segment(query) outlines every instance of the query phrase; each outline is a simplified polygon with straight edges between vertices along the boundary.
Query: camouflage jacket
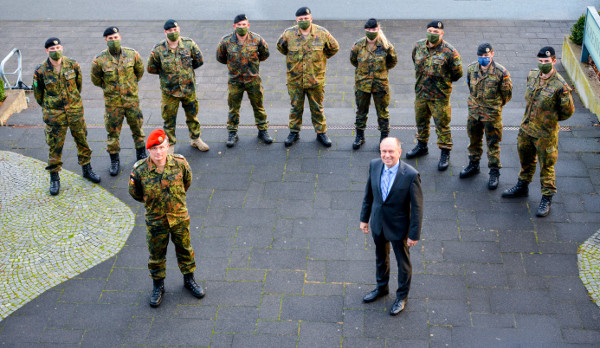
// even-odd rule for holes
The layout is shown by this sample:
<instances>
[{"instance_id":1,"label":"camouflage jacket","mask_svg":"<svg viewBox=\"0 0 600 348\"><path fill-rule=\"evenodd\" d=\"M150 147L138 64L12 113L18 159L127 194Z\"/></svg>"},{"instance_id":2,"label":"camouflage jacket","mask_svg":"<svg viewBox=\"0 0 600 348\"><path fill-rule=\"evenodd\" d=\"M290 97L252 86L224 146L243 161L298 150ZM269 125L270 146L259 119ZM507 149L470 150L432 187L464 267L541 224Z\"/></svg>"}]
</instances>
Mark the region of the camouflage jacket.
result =
<instances>
[{"instance_id":1,"label":"camouflage jacket","mask_svg":"<svg viewBox=\"0 0 600 348\"><path fill-rule=\"evenodd\" d=\"M356 89L369 93L374 92L388 91L389 87L388 70L396 66L398 59L393 45L390 42L386 47L379 36L375 43L373 50L369 49L366 37L355 42L351 50L350 59L351 64L355 67L355 85Z\"/></svg>"},{"instance_id":2,"label":"camouflage jacket","mask_svg":"<svg viewBox=\"0 0 600 348\"><path fill-rule=\"evenodd\" d=\"M104 93L105 105L108 106L133 107L139 105L138 92L138 82L142 78L144 71L144 67L143 62L139 53L132 49L123 47L118 59L111 54L108 49L104 50L92 61L91 74L91 80L94 85L103 89Z\"/></svg>"},{"instance_id":3,"label":"camouflage jacket","mask_svg":"<svg viewBox=\"0 0 600 348\"><path fill-rule=\"evenodd\" d=\"M417 99L433 100L436 99L449 99L452 89L452 82L459 80L463 74L461 57L457 50L451 45L443 40L435 46L430 48L426 45L426 39L416 42L412 52L412 59L414 64L416 77L415 92Z\"/></svg>"},{"instance_id":4,"label":"camouflage jacket","mask_svg":"<svg viewBox=\"0 0 600 348\"><path fill-rule=\"evenodd\" d=\"M178 44L178 48L174 50L168 48L166 39L155 45L150 54L147 65L147 71L151 74L158 74L160 78L160 85L163 93L176 97L183 97L195 93L195 80L196 78L194 70L203 65L203 57L201 51L193 40L185 37L181 37Z\"/></svg>"},{"instance_id":5,"label":"camouflage jacket","mask_svg":"<svg viewBox=\"0 0 600 348\"><path fill-rule=\"evenodd\" d=\"M527 75L527 83L525 97L527 104L521 126L521 130L532 137L539 138L545 138L557 141L559 128L558 121L562 121L568 119L574 112L574 104L571 93L571 89L565 80L556 70L553 75L546 80L541 79L539 69L534 69Z\"/></svg>"},{"instance_id":6,"label":"camouflage jacket","mask_svg":"<svg viewBox=\"0 0 600 348\"><path fill-rule=\"evenodd\" d=\"M248 36L243 44L239 44L237 36L234 31L234 33L224 36L218 46L216 54L216 60L223 64L227 64L229 72L229 81L245 83L251 82L259 77L259 65L261 61L265 61L269 56L269 49L265 40L259 35L248 31Z\"/></svg>"},{"instance_id":7,"label":"camouflage jacket","mask_svg":"<svg viewBox=\"0 0 600 348\"><path fill-rule=\"evenodd\" d=\"M169 226L174 226L183 221L189 218L188 211L186 205L186 193L192 181L192 173L188 163L182 155L175 154L173 155L167 155L167 159L163 172L159 173L156 166L149 157L135 163L130 177L129 188L130 195L137 201L145 203L147 225L152 226L160 225L165 221L169 223Z\"/></svg>"},{"instance_id":8,"label":"camouflage jacket","mask_svg":"<svg viewBox=\"0 0 600 348\"><path fill-rule=\"evenodd\" d=\"M80 65L74 60L63 56L60 71L56 72L48 59L36 68L33 78L33 90L36 101L43 109L43 119L46 124L53 125L64 125L68 124L67 116L64 111L71 111L70 116L79 113L83 118L83 106L80 94L82 87L82 75Z\"/></svg>"},{"instance_id":9,"label":"camouflage jacket","mask_svg":"<svg viewBox=\"0 0 600 348\"><path fill-rule=\"evenodd\" d=\"M333 56L339 51L339 45L335 38L324 28L312 23L309 36L304 38L297 25L289 28L285 30L278 40L277 44L277 48L282 54L286 55L287 77L288 85L304 88L311 88L324 85L325 81L326 61Z\"/></svg>"},{"instance_id":10,"label":"camouflage jacket","mask_svg":"<svg viewBox=\"0 0 600 348\"><path fill-rule=\"evenodd\" d=\"M510 73L501 65L492 60L487 71L481 71L479 62L474 62L469 65L467 71L467 83L470 93L468 99L469 117L483 121L493 121L501 117L502 107L512 98L512 83Z\"/></svg>"}]
</instances>

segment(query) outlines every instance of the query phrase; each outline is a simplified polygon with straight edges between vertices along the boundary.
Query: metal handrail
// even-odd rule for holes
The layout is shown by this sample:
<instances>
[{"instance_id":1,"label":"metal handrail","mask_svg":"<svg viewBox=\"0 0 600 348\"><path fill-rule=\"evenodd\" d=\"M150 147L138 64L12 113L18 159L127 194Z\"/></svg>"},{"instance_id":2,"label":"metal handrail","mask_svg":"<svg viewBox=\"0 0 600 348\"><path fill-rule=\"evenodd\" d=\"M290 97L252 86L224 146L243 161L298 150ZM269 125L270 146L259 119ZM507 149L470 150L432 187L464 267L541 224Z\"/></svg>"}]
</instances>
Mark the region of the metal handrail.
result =
<instances>
[{"instance_id":1,"label":"metal handrail","mask_svg":"<svg viewBox=\"0 0 600 348\"><path fill-rule=\"evenodd\" d=\"M11 89L19 89L30 90L33 89L22 81L22 56L20 50L15 47L2 61L0 64L0 76L6 88ZM18 59L18 67L14 72L10 73L5 72L5 65L7 61L15 55L16 52ZM10 86L10 81L8 80L7 75L17 75L17 80L14 85Z\"/></svg>"}]
</instances>

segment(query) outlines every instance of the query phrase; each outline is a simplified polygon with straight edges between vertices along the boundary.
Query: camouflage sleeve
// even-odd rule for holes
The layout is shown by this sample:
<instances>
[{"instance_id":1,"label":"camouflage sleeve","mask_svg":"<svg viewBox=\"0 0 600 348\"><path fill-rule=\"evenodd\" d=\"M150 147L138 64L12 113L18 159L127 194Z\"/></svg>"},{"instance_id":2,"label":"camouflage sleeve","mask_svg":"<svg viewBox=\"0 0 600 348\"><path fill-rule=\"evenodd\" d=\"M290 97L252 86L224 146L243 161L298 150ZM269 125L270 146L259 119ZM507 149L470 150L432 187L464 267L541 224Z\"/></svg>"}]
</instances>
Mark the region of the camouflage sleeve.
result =
<instances>
[{"instance_id":1,"label":"camouflage sleeve","mask_svg":"<svg viewBox=\"0 0 600 348\"><path fill-rule=\"evenodd\" d=\"M76 73L76 83L78 91L81 93L82 89L82 75L80 66L76 61L74 64L74 69Z\"/></svg>"},{"instance_id":2,"label":"camouflage sleeve","mask_svg":"<svg viewBox=\"0 0 600 348\"><path fill-rule=\"evenodd\" d=\"M259 53L259 61L264 61L268 59L270 55L270 53L267 42L261 37L260 40L258 47Z\"/></svg>"},{"instance_id":3,"label":"camouflage sleeve","mask_svg":"<svg viewBox=\"0 0 600 348\"><path fill-rule=\"evenodd\" d=\"M463 75L462 62L461 57L459 53L456 49L454 49L451 54L452 54L450 67L451 73L451 80L454 82L459 80Z\"/></svg>"},{"instance_id":4,"label":"camouflage sleeve","mask_svg":"<svg viewBox=\"0 0 600 348\"><path fill-rule=\"evenodd\" d=\"M328 59L332 57L338 52L340 48L339 44L335 38L329 33L328 33L327 37L327 41L325 44L324 48L324 52L327 58Z\"/></svg>"},{"instance_id":5,"label":"camouflage sleeve","mask_svg":"<svg viewBox=\"0 0 600 348\"><path fill-rule=\"evenodd\" d=\"M34 71L33 82L33 90L35 99L37 103L41 106L43 106L44 95L45 93L45 88L44 79L39 70Z\"/></svg>"},{"instance_id":6,"label":"camouflage sleeve","mask_svg":"<svg viewBox=\"0 0 600 348\"><path fill-rule=\"evenodd\" d=\"M559 94L558 99L559 97L560 106L559 104L558 120L561 121L567 120L573 114L575 109L574 104L571 93L571 89L565 84L561 89L557 91Z\"/></svg>"},{"instance_id":7,"label":"camouflage sleeve","mask_svg":"<svg viewBox=\"0 0 600 348\"><path fill-rule=\"evenodd\" d=\"M216 56L216 60L221 63L223 64L227 64L227 52L226 45L222 40L217 47Z\"/></svg>"},{"instance_id":8,"label":"camouflage sleeve","mask_svg":"<svg viewBox=\"0 0 600 348\"><path fill-rule=\"evenodd\" d=\"M184 158L184 176L183 178L184 182L184 186L186 193L189 188L191 184L192 180L192 172L188 162Z\"/></svg>"},{"instance_id":9,"label":"camouflage sleeve","mask_svg":"<svg viewBox=\"0 0 600 348\"><path fill-rule=\"evenodd\" d=\"M417 47L415 43L415 46L413 47L411 57L412 57L413 65L415 62L415 56Z\"/></svg>"},{"instance_id":10,"label":"camouflage sleeve","mask_svg":"<svg viewBox=\"0 0 600 348\"><path fill-rule=\"evenodd\" d=\"M397 55L393 46L391 45L390 45L386 58L386 67L388 70L394 68L397 64L398 60Z\"/></svg>"},{"instance_id":11,"label":"camouflage sleeve","mask_svg":"<svg viewBox=\"0 0 600 348\"><path fill-rule=\"evenodd\" d=\"M143 192L143 188L141 183L139 179L137 177L135 171L132 171L130 176L129 185L129 193L131 197L135 200L139 202L144 202Z\"/></svg>"},{"instance_id":12,"label":"camouflage sleeve","mask_svg":"<svg viewBox=\"0 0 600 348\"><path fill-rule=\"evenodd\" d=\"M91 80L94 85L101 88L104 88L103 79L103 72L102 68L98 62L96 58L92 61L91 70Z\"/></svg>"},{"instance_id":13,"label":"camouflage sleeve","mask_svg":"<svg viewBox=\"0 0 600 348\"><path fill-rule=\"evenodd\" d=\"M350 60L351 64L355 67L358 67L358 48L356 44L355 43L351 49L350 56Z\"/></svg>"},{"instance_id":14,"label":"camouflage sleeve","mask_svg":"<svg viewBox=\"0 0 600 348\"><path fill-rule=\"evenodd\" d=\"M160 59L154 51L155 50L152 50L148 59L147 66L147 72L151 74L159 74L159 73L161 69L161 64Z\"/></svg>"},{"instance_id":15,"label":"camouflage sleeve","mask_svg":"<svg viewBox=\"0 0 600 348\"><path fill-rule=\"evenodd\" d=\"M135 51L134 64L134 72L138 82L140 81L144 73L144 66L143 61L139 53Z\"/></svg>"},{"instance_id":16,"label":"camouflage sleeve","mask_svg":"<svg viewBox=\"0 0 600 348\"><path fill-rule=\"evenodd\" d=\"M196 69L202 66L203 64L203 56L201 51L198 46L194 43L192 47L191 53L192 55L192 69Z\"/></svg>"},{"instance_id":17,"label":"camouflage sleeve","mask_svg":"<svg viewBox=\"0 0 600 348\"><path fill-rule=\"evenodd\" d=\"M507 70L505 72L502 77L502 81L500 89L500 91L502 98L502 105L506 104L511 100L512 96L512 82L510 74Z\"/></svg>"},{"instance_id":18,"label":"camouflage sleeve","mask_svg":"<svg viewBox=\"0 0 600 348\"><path fill-rule=\"evenodd\" d=\"M284 55L287 55L288 53L288 45L287 41L285 37L285 31L280 37L277 42L277 47L278 51Z\"/></svg>"}]
</instances>

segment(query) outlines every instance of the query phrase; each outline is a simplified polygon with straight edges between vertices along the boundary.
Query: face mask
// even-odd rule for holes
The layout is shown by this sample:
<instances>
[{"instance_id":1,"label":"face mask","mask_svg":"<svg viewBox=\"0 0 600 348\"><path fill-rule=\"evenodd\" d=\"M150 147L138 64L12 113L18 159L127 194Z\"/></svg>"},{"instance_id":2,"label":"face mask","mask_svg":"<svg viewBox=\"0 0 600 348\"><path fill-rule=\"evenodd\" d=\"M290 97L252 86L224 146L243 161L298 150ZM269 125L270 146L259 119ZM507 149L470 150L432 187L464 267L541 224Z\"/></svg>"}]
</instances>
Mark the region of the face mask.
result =
<instances>
[{"instance_id":1,"label":"face mask","mask_svg":"<svg viewBox=\"0 0 600 348\"><path fill-rule=\"evenodd\" d=\"M305 30L309 28L311 23L310 21L298 21L298 25L300 29Z\"/></svg>"},{"instance_id":2,"label":"face mask","mask_svg":"<svg viewBox=\"0 0 600 348\"><path fill-rule=\"evenodd\" d=\"M540 71L544 74L548 74L552 69L553 67L552 63L545 63L547 64L538 63L538 67Z\"/></svg>"},{"instance_id":3,"label":"face mask","mask_svg":"<svg viewBox=\"0 0 600 348\"><path fill-rule=\"evenodd\" d=\"M491 61L491 57L478 57L478 61L481 66L487 66L489 65Z\"/></svg>"},{"instance_id":4,"label":"face mask","mask_svg":"<svg viewBox=\"0 0 600 348\"><path fill-rule=\"evenodd\" d=\"M179 38L179 32L172 32L167 34L168 39L173 42L177 41Z\"/></svg>"},{"instance_id":5,"label":"face mask","mask_svg":"<svg viewBox=\"0 0 600 348\"><path fill-rule=\"evenodd\" d=\"M242 37L246 35L248 31L248 28L246 27L237 27L236 29L236 33L241 36L242 36Z\"/></svg>"},{"instance_id":6,"label":"face mask","mask_svg":"<svg viewBox=\"0 0 600 348\"><path fill-rule=\"evenodd\" d=\"M61 59L62 57L62 51L60 50L58 51L50 51L49 53L49 57L55 61L57 61Z\"/></svg>"},{"instance_id":7,"label":"face mask","mask_svg":"<svg viewBox=\"0 0 600 348\"><path fill-rule=\"evenodd\" d=\"M427 41L433 44L435 44L439 41L440 37L440 35L439 34L435 34L427 32Z\"/></svg>"},{"instance_id":8,"label":"face mask","mask_svg":"<svg viewBox=\"0 0 600 348\"><path fill-rule=\"evenodd\" d=\"M119 39L117 40L111 40L107 41L107 45L109 49L109 51L113 54L119 53L121 49L121 44L120 46L121 40Z\"/></svg>"},{"instance_id":9,"label":"face mask","mask_svg":"<svg viewBox=\"0 0 600 348\"><path fill-rule=\"evenodd\" d=\"M378 32L365 31L365 33L366 37L370 40L374 40L378 36Z\"/></svg>"}]
</instances>

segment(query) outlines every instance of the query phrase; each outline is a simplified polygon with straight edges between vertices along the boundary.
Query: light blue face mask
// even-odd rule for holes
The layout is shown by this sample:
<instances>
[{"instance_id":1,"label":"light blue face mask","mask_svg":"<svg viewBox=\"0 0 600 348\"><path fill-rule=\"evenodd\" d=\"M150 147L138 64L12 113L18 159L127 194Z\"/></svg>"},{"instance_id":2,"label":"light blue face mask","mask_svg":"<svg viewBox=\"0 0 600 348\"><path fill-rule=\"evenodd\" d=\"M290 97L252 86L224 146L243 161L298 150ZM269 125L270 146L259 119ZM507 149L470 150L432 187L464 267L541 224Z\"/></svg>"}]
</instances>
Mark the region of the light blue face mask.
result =
<instances>
[{"instance_id":1,"label":"light blue face mask","mask_svg":"<svg viewBox=\"0 0 600 348\"><path fill-rule=\"evenodd\" d=\"M478 57L478 61L481 66L488 66L491 62L491 57Z\"/></svg>"}]
</instances>

